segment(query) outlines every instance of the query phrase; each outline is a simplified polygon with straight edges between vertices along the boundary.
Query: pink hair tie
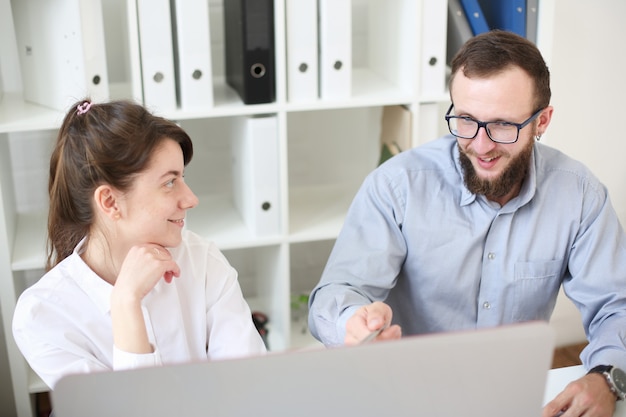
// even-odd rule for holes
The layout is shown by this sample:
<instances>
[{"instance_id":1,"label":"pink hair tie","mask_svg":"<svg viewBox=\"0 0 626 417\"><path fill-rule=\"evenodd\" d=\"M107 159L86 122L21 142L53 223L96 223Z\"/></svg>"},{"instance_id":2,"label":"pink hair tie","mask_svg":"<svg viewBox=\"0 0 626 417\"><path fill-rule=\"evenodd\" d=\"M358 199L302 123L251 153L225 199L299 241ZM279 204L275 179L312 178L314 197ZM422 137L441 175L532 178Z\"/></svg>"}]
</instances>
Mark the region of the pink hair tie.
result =
<instances>
[{"instance_id":1,"label":"pink hair tie","mask_svg":"<svg viewBox=\"0 0 626 417\"><path fill-rule=\"evenodd\" d=\"M85 114L90 108L92 104L93 103L89 102L85 101L85 102L77 106L77 114L80 115Z\"/></svg>"}]
</instances>

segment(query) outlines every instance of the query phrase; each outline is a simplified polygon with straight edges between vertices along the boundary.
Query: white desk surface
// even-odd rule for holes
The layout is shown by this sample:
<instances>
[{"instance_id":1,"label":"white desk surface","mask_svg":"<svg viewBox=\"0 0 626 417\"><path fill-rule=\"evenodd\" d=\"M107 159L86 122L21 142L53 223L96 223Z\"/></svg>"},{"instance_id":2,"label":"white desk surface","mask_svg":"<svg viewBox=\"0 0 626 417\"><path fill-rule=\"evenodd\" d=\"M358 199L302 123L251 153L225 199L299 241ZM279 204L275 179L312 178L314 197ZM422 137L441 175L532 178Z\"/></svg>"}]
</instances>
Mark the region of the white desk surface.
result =
<instances>
[{"instance_id":1,"label":"white desk surface","mask_svg":"<svg viewBox=\"0 0 626 417\"><path fill-rule=\"evenodd\" d=\"M587 372L581 364L580 366L575 366L553 369L548 372L548 376L546 384L546 388L544 398L544 404L553 399L556 395L562 391L569 382L579 378ZM616 410L613 417L626 417L626 403L622 401L617 402Z\"/></svg>"}]
</instances>

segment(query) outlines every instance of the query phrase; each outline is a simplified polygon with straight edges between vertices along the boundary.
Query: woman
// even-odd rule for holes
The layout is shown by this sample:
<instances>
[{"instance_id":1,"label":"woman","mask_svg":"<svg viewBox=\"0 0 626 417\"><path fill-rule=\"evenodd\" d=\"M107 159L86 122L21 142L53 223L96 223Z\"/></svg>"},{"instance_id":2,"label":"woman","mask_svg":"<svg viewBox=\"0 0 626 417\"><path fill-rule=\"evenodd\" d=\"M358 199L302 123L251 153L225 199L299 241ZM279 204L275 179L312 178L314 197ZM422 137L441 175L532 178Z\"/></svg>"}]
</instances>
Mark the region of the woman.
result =
<instances>
[{"instance_id":1,"label":"woman","mask_svg":"<svg viewBox=\"0 0 626 417\"><path fill-rule=\"evenodd\" d=\"M193 149L190 137L175 123L153 115L137 104L121 101L99 104L84 101L75 104L64 118L50 162L47 272L38 282L23 292L17 303L13 321L13 333L18 346L32 368L51 389L62 376L72 373L125 369L198 360L230 358L265 353L265 346L253 323L250 310L242 295L235 271L215 245L183 229L186 211L198 205L198 199L184 182L184 169L192 157Z\"/></svg>"}]
</instances>

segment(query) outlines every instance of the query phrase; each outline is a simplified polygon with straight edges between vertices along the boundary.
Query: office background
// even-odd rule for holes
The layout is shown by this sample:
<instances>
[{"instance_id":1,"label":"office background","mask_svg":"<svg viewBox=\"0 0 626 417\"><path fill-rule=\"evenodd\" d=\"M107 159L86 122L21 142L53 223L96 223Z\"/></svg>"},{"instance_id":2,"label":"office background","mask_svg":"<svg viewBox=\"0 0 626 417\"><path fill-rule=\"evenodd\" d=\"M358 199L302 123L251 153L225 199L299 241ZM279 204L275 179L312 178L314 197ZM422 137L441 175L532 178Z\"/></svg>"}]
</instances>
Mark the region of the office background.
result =
<instances>
[{"instance_id":1,"label":"office background","mask_svg":"<svg viewBox=\"0 0 626 417\"><path fill-rule=\"evenodd\" d=\"M545 143L558 148L586 163L607 186L622 223L626 225L626 166L623 162L624 134L621 129L622 109L620 105L626 94L626 82L622 74L626 59L621 52L623 39L626 39L626 29L621 21L626 12L626 3L621 0L599 0L595 2L580 0L554 0L554 10L553 25L540 25L545 30L552 30L552 43L544 48L547 56L552 74L554 117L547 135L542 139ZM575 343L585 338L578 322L578 314L571 304L560 300L553 321L557 330L558 344ZM3 388L0 392L0 417L13 416L15 412L12 406L13 398L4 342L0 344L0 383ZM6 91L19 85L19 79L13 68L1 67ZM120 1L105 1L105 13L115 13ZM4 39L0 39L0 56L8 46ZM34 153L33 157L40 157L42 166L47 164L46 156ZM110 78L116 77L116 69L111 67ZM11 329L0 329L0 338ZM17 184L17 187L28 187L29 184ZM0 16L0 26L6 17ZM0 60L0 66L7 64Z\"/></svg>"}]
</instances>

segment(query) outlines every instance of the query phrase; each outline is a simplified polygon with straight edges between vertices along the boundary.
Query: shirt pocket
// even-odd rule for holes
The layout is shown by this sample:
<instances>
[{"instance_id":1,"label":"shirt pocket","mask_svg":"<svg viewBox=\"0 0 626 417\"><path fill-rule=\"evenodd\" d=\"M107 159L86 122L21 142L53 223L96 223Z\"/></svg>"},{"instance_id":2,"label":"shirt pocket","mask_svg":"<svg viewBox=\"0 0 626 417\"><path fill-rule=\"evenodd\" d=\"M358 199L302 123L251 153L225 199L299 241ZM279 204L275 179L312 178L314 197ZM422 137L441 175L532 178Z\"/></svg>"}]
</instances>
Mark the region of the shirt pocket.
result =
<instances>
[{"instance_id":1,"label":"shirt pocket","mask_svg":"<svg viewBox=\"0 0 626 417\"><path fill-rule=\"evenodd\" d=\"M519 321L540 320L549 320L555 305L561 282L563 264L563 260L558 260L523 262L517 262L514 267L513 300L512 318L515 322Z\"/></svg>"}]
</instances>

